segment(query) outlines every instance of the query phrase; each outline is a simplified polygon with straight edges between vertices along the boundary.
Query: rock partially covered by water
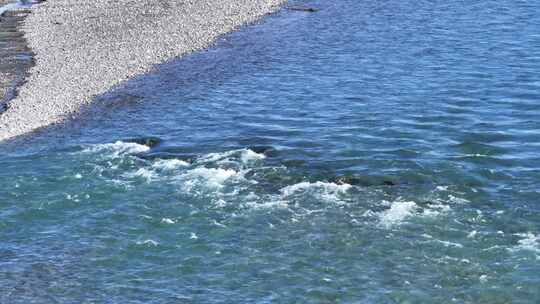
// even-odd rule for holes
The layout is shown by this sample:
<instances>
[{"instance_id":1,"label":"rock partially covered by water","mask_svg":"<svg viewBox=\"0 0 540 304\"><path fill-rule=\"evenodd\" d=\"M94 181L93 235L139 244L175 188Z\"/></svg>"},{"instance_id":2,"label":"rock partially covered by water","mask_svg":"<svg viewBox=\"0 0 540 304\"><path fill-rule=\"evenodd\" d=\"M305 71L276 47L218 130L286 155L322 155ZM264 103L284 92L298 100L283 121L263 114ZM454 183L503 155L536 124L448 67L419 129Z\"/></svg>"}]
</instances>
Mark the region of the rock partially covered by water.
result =
<instances>
[{"instance_id":1,"label":"rock partially covered by water","mask_svg":"<svg viewBox=\"0 0 540 304\"><path fill-rule=\"evenodd\" d=\"M146 146L150 148L152 148L157 146L163 141L159 138L155 137L147 137L145 138L136 138L125 140L125 142L135 143L138 144Z\"/></svg>"},{"instance_id":2,"label":"rock partially covered by water","mask_svg":"<svg viewBox=\"0 0 540 304\"><path fill-rule=\"evenodd\" d=\"M249 146L248 149L258 154L262 154L266 156L274 156L277 154L277 150L274 147L270 146Z\"/></svg>"},{"instance_id":3,"label":"rock partially covered by water","mask_svg":"<svg viewBox=\"0 0 540 304\"><path fill-rule=\"evenodd\" d=\"M296 11L311 12L311 13L319 11L318 10L318 9L310 7L305 7L293 6L291 7L287 7L287 9Z\"/></svg>"},{"instance_id":4,"label":"rock partially covered by water","mask_svg":"<svg viewBox=\"0 0 540 304\"><path fill-rule=\"evenodd\" d=\"M340 185L346 184L356 186L361 186L365 187L372 186L377 186L381 185L388 186L395 186L397 183L389 179L383 179L376 177L365 176L351 175L344 175L335 177L330 181Z\"/></svg>"}]
</instances>

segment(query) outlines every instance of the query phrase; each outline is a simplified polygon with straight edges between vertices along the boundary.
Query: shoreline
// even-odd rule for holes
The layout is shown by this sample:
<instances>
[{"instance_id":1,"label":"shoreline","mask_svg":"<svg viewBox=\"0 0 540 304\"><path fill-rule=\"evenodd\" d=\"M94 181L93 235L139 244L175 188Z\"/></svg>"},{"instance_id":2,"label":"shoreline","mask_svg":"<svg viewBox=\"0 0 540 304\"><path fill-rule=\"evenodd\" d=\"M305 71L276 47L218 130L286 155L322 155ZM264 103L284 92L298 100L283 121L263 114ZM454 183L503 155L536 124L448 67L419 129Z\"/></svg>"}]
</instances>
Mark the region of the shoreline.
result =
<instances>
[{"instance_id":1,"label":"shoreline","mask_svg":"<svg viewBox=\"0 0 540 304\"><path fill-rule=\"evenodd\" d=\"M22 6L20 3L0 0L0 95L0 115L7 110L9 103L17 94L18 89L24 82L29 70L33 63L32 55L20 27L29 11L27 6Z\"/></svg>"},{"instance_id":2,"label":"shoreline","mask_svg":"<svg viewBox=\"0 0 540 304\"><path fill-rule=\"evenodd\" d=\"M73 6L69 0L52 0L36 5L22 27L30 48L35 54L35 64L31 69L26 81L19 89L18 96L10 102L9 110L0 115L0 142L64 121L84 107L92 103L93 97L104 93L128 79L151 71L154 66L212 45L220 36L278 10L286 0L233 0L228 1L210 0L187 3L176 1L155 2L148 0L136 2L122 0L114 2L99 0Z\"/></svg>"}]
</instances>

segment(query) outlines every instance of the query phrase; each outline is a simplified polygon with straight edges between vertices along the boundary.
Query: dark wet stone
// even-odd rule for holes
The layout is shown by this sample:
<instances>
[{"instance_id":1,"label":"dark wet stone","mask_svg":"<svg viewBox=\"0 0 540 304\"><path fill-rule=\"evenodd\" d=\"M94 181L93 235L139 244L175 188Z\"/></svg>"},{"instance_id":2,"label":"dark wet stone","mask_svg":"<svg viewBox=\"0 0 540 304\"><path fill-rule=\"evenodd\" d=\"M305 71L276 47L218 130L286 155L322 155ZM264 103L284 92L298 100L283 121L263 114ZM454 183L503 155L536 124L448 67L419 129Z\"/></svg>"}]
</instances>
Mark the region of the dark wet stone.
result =
<instances>
[{"instance_id":1,"label":"dark wet stone","mask_svg":"<svg viewBox=\"0 0 540 304\"><path fill-rule=\"evenodd\" d=\"M365 176L360 176L350 174L352 175L344 175L333 178L331 181L337 184L347 184L351 185L367 187L372 186L378 186L382 185L387 186L395 186L396 184L394 181L387 179L382 180L381 177Z\"/></svg>"},{"instance_id":2,"label":"dark wet stone","mask_svg":"<svg viewBox=\"0 0 540 304\"><path fill-rule=\"evenodd\" d=\"M371 184L363 178L351 175L344 175L346 176L341 176L335 177L332 181L337 184L343 185L344 184L360 186L370 186Z\"/></svg>"},{"instance_id":3,"label":"dark wet stone","mask_svg":"<svg viewBox=\"0 0 540 304\"><path fill-rule=\"evenodd\" d=\"M384 180L383 183L383 185L388 186L395 186L396 184L396 183L390 180Z\"/></svg>"},{"instance_id":4,"label":"dark wet stone","mask_svg":"<svg viewBox=\"0 0 540 304\"><path fill-rule=\"evenodd\" d=\"M161 139L160 139L156 137L149 137L147 138L141 138L129 139L124 142L128 142L135 143L142 145L152 148L158 145L162 142Z\"/></svg>"},{"instance_id":5,"label":"dark wet stone","mask_svg":"<svg viewBox=\"0 0 540 304\"><path fill-rule=\"evenodd\" d=\"M254 152L259 154L263 154L267 156L275 156L275 155L277 152L278 151L271 146L251 146L247 148Z\"/></svg>"},{"instance_id":6,"label":"dark wet stone","mask_svg":"<svg viewBox=\"0 0 540 304\"><path fill-rule=\"evenodd\" d=\"M191 163L197 158L197 156L193 154L182 154L163 152L151 152L147 153L141 153L134 155L137 157L141 159L147 160L168 159L177 159Z\"/></svg>"},{"instance_id":7,"label":"dark wet stone","mask_svg":"<svg viewBox=\"0 0 540 304\"><path fill-rule=\"evenodd\" d=\"M435 205L435 203L431 201L422 201L420 202L416 202L417 205L422 208L427 208L431 205Z\"/></svg>"},{"instance_id":8,"label":"dark wet stone","mask_svg":"<svg viewBox=\"0 0 540 304\"><path fill-rule=\"evenodd\" d=\"M295 11L312 12L316 12L319 10L314 8L308 7L287 7L287 9Z\"/></svg>"}]
</instances>

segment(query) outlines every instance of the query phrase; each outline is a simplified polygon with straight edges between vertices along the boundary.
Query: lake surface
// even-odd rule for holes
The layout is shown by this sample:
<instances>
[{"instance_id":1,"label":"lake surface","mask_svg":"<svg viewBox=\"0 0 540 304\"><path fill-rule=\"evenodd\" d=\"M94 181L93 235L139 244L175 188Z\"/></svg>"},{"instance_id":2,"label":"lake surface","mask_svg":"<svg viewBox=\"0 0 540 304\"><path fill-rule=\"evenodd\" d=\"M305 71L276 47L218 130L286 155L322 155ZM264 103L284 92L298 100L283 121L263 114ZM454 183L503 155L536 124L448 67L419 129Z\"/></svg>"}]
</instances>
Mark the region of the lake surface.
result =
<instances>
[{"instance_id":1,"label":"lake surface","mask_svg":"<svg viewBox=\"0 0 540 304\"><path fill-rule=\"evenodd\" d=\"M51 128L0 148L0 303L539 303L540 296L540 3L533 1L396 1L320 0L300 3L321 9L315 13L285 10L221 39L215 47L162 65L154 72L131 81L97 99L98 107L66 126Z\"/></svg>"}]
</instances>

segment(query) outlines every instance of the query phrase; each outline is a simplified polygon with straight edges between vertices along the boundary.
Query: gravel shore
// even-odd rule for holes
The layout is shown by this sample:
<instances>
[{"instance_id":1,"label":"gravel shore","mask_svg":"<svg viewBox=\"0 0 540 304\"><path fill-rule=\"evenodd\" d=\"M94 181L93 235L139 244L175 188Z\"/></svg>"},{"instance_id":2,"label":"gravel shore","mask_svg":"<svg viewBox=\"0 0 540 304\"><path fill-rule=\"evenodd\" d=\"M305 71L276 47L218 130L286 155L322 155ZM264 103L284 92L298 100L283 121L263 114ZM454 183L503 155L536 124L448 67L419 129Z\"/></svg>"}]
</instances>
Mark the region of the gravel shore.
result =
<instances>
[{"instance_id":1,"label":"gravel shore","mask_svg":"<svg viewBox=\"0 0 540 304\"><path fill-rule=\"evenodd\" d=\"M31 54L23 35L19 28L28 12L27 10L19 10L15 11L7 11L0 15L0 116L6 109L8 99L12 98L16 93L16 87L21 84L28 70L32 66ZM0 0L0 8L7 2Z\"/></svg>"},{"instance_id":2,"label":"gravel shore","mask_svg":"<svg viewBox=\"0 0 540 304\"><path fill-rule=\"evenodd\" d=\"M0 103L1 103L4 99L11 85L14 80L14 76L8 71L8 67L5 67L3 63L2 60L8 56L1 56L0 59ZM1 30L2 25L2 21L0 18L0 43L2 43L3 38L2 29ZM0 7L9 3L9 1L7 0L0 0ZM4 107L0 104L0 111L1 113Z\"/></svg>"},{"instance_id":3,"label":"gravel shore","mask_svg":"<svg viewBox=\"0 0 540 304\"><path fill-rule=\"evenodd\" d=\"M82 1L50 0L37 6L27 18L23 30L30 47L35 54L36 64L31 70L26 83L21 87L17 98L11 102L9 110L0 116L0 141L8 139L66 119L90 102L94 96L101 94L129 78L148 71L155 65L190 52L209 46L219 36L276 10L286 0L199 0L195 1L119 0L115 1L103 0Z\"/></svg>"},{"instance_id":4,"label":"gravel shore","mask_svg":"<svg viewBox=\"0 0 540 304\"><path fill-rule=\"evenodd\" d=\"M0 71L0 102L2 102L8 93L10 87L14 80L14 76L10 74L2 71ZM4 111L3 110L3 106L1 104L0 106L0 112Z\"/></svg>"}]
</instances>

